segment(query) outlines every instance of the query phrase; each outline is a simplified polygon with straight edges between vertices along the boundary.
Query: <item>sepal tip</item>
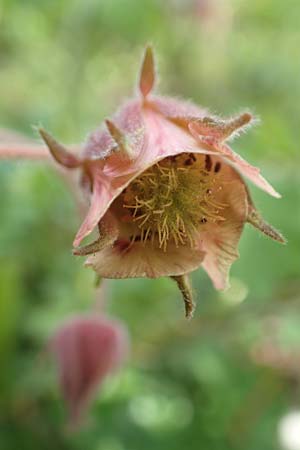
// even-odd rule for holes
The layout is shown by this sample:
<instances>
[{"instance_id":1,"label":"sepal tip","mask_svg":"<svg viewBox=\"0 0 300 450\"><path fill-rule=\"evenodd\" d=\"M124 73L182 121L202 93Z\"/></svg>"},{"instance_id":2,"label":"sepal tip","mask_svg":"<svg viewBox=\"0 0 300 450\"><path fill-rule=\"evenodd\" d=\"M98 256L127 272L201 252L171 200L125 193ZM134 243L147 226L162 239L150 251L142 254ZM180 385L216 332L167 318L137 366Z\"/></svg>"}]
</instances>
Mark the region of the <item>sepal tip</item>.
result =
<instances>
[{"instance_id":1,"label":"sepal tip","mask_svg":"<svg viewBox=\"0 0 300 450\"><path fill-rule=\"evenodd\" d=\"M261 215L256 209L252 207L249 211L247 219L247 222L267 236L276 241L282 244L287 244L287 240L283 235L282 233L277 230L271 225L264 220Z\"/></svg>"},{"instance_id":2,"label":"sepal tip","mask_svg":"<svg viewBox=\"0 0 300 450\"><path fill-rule=\"evenodd\" d=\"M139 87L141 94L145 97L150 93L154 86L155 82L155 67L153 51L152 46L148 45L145 50L140 74Z\"/></svg>"},{"instance_id":3,"label":"sepal tip","mask_svg":"<svg viewBox=\"0 0 300 450\"><path fill-rule=\"evenodd\" d=\"M37 127L38 132L47 146L51 154L56 161L60 164L70 169L78 168L81 164L81 160L71 153L51 135L45 130L41 127Z\"/></svg>"},{"instance_id":4,"label":"sepal tip","mask_svg":"<svg viewBox=\"0 0 300 450\"><path fill-rule=\"evenodd\" d=\"M121 131L111 120L107 119L105 121L108 130L111 136L117 144L115 149L119 151L120 155L121 155L126 159L130 159L130 160L134 158L134 152L129 140L128 136Z\"/></svg>"}]
</instances>

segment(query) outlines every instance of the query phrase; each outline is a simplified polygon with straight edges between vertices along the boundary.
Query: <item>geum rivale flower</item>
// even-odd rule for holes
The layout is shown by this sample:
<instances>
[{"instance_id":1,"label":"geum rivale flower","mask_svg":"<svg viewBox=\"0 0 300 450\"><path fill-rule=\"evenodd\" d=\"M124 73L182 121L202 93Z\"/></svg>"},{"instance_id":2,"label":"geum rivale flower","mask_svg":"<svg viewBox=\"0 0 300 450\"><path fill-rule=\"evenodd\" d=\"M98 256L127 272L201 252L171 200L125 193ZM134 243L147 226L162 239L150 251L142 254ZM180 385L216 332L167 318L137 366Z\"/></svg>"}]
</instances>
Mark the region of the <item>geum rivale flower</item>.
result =
<instances>
[{"instance_id":1,"label":"geum rivale flower","mask_svg":"<svg viewBox=\"0 0 300 450\"><path fill-rule=\"evenodd\" d=\"M245 223L248 222L265 234L280 242L285 241L282 235L263 220L253 203L243 176L274 197L281 197L262 176L258 168L252 166L239 156L225 142L248 127L254 120L248 111L234 118L224 119L209 115L207 111L191 103L167 97L156 96L152 94L155 81L155 69L152 51L149 46L145 52L140 75L138 97L126 102L114 116L89 136L80 156L74 155L41 128L40 133L57 162L70 169L80 168L82 172L82 183L90 193L90 209L74 240L74 255L88 255L85 265L92 267L103 278L170 277L176 281L183 295L187 317L191 317L194 307L187 274L202 266L218 290L228 287L228 276L231 265L238 257L237 247ZM99 236L93 243L79 247L82 240L98 226Z\"/></svg>"}]
</instances>

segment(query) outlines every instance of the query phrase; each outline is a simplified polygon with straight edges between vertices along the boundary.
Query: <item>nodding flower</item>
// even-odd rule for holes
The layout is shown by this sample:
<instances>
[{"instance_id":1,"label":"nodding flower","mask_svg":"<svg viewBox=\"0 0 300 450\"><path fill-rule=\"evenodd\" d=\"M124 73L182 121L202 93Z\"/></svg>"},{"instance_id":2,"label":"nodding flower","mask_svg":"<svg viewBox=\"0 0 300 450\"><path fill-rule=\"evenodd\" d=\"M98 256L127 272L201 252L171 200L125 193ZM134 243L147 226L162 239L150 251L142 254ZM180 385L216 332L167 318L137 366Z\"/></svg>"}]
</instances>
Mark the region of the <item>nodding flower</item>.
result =
<instances>
[{"instance_id":1,"label":"nodding flower","mask_svg":"<svg viewBox=\"0 0 300 450\"><path fill-rule=\"evenodd\" d=\"M154 58L151 47L146 47L141 69L137 96L126 102L112 118L107 120L89 136L80 156L75 156L43 129L39 131L56 161L69 169L80 169L82 173L82 184L90 194L90 208L74 240L74 255L88 256L85 264L93 268L99 276L106 278L171 277L177 284L182 293L187 317L192 317L194 306L188 274L201 266L208 274L217 289L225 289L228 285L228 276L231 265L238 257L238 245L245 223L249 223L274 240L285 243L284 237L263 219L255 207L244 179L248 179L274 197L281 197L260 173L259 169L249 164L231 149L227 141L248 128L256 119L248 112L226 119L209 114L205 109L188 102L168 97L157 96L152 93L156 78ZM88 245L80 246L81 241L94 230L98 229L98 238Z\"/></svg>"},{"instance_id":2,"label":"nodding flower","mask_svg":"<svg viewBox=\"0 0 300 450\"><path fill-rule=\"evenodd\" d=\"M70 423L73 427L78 426L83 415L87 409L92 398L104 379L120 367L127 355L129 346L127 331L118 321L109 319L103 315L75 316L60 326L50 341L49 349L54 355L58 365L61 391L69 411Z\"/></svg>"}]
</instances>

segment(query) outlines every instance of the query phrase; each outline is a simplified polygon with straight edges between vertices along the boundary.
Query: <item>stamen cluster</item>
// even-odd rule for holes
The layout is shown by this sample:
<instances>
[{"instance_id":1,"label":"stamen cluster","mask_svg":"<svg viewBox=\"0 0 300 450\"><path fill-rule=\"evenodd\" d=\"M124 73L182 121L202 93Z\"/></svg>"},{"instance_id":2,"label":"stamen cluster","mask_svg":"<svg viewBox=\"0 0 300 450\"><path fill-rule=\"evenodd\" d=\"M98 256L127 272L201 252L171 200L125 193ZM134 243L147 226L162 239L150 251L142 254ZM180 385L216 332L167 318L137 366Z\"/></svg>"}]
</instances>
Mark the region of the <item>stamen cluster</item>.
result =
<instances>
[{"instance_id":1,"label":"stamen cluster","mask_svg":"<svg viewBox=\"0 0 300 450\"><path fill-rule=\"evenodd\" d=\"M126 220L128 220L128 212L130 216L129 220L136 225L135 234L131 237L132 242L139 240L143 242L150 240L158 243L159 247L166 251L169 242L175 243L176 246L189 244L192 248L195 244L195 238L199 232L199 224L221 220L220 212L226 205L219 203L215 197L221 187L218 183L218 174L211 171L212 165L210 157L206 158L202 155L197 156L192 153L183 153L177 156L168 157L151 167L129 185L123 193L123 206L127 211Z\"/></svg>"}]
</instances>

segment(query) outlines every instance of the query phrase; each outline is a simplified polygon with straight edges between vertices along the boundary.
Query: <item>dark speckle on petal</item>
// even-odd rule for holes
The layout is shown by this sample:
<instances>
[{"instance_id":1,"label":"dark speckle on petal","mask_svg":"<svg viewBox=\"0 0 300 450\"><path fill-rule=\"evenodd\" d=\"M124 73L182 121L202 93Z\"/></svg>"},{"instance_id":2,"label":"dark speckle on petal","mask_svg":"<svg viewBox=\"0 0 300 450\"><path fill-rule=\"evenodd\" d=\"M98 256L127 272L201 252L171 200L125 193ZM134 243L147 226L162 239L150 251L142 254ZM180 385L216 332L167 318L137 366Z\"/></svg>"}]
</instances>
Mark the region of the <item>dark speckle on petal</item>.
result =
<instances>
[{"instance_id":1,"label":"dark speckle on petal","mask_svg":"<svg viewBox=\"0 0 300 450\"><path fill-rule=\"evenodd\" d=\"M196 156L192 153L189 153L189 156L195 163L197 160Z\"/></svg>"},{"instance_id":2,"label":"dark speckle on petal","mask_svg":"<svg viewBox=\"0 0 300 450\"><path fill-rule=\"evenodd\" d=\"M205 168L208 172L211 171L212 165L212 161L210 156L208 155L206 155L205 158Z\"/></svg>"},{"instance_id":3,"label":"dark speckle on petal","mask_svg":"<svg viewBox=\"0 0 300 450\"><path fill-rule=\"evenodd\" d=\"M215 164L214 171L216 173L218 173L221 169L221 164L222 163L218 162Z\"/></svg>"},{"instance_id":4,"label":"dark speckle on petal","mask_svg":"<svg viewBox=\"0 0 300 450\"><path fill-rule=\"evenodd\" d=\"M185 167L186 166L189 166L193 164L193 160L191 158L187 158L184 162Z\"/></svg>"}]
</instances>

